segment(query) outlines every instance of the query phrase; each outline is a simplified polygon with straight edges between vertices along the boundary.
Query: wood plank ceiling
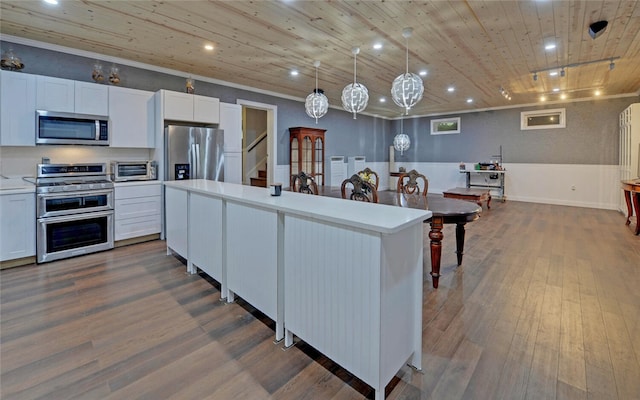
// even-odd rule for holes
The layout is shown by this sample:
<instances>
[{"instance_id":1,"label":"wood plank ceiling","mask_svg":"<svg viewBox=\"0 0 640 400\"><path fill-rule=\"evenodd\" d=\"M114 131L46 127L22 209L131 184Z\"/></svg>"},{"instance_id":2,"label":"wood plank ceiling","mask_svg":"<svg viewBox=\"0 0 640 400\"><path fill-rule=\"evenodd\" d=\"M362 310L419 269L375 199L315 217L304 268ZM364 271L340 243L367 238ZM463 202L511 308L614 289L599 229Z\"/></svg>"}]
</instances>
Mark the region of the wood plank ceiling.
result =
<instances>
[{"instance_id":1,"label":"wood plank ceiling","mask_svg":"<svg viewBox=\"0 0 640 400\"><path fill-rule=\"evenodd\" d=\"M426 70L424 98L409 115L428 115L538 103L543 95L550 102L559 101L562 94L569 100L591 98L597 89L605 96L640 93L640 1L543 1L298 1L292 0L270 1L61 1L53 7L39 0L3 0L0 4L0 33L112 56L177 70L189 75L212 78L304 99L314 88L314 60L321 61L318 86L324 89L331 106L341 107L341 90L353 80L353 46L359 46L357 80L368 88L370 96L367 114L396 118L402 113L390 98L390 87L394 78L405 71L405 40L401 34L404 27L415 29L409 41L409 71ZM588 34L589 23L608 19L609 25L604 34L594 40ZM565 69L566 77L549 76L554 67L586 63ZM554 41L557 47L549 52L544 48L547 41ZM512 95L509 101L500 94L501 86ZM202 49L207 42L216 46L212 53ZM289 71L296 68L301 74L291 78ZM375 41L384 44L380 51L373 48ZM610 60L617 57L613 71L609 67ZM538 71L538 81L532 80L534 71Z\"/></svg>"}]
</instances>

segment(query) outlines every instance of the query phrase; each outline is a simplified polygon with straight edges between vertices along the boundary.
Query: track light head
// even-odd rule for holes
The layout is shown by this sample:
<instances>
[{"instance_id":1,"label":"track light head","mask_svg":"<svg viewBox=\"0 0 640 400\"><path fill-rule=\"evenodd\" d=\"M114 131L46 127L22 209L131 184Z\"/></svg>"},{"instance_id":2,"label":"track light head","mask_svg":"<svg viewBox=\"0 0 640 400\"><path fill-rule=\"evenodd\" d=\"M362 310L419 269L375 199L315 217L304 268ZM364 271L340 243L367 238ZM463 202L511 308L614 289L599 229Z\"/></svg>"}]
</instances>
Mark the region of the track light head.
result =
<instances>
[{"instance_id":1,"label":"track light head","mask_svg":"<svg viewBox=\"0 0 640 400\"><path fill-rule=\"evenodd\" d=\"M562 68L560 74L561 77L565 77L565 70L566 69Z\"/></svg>"},{"instance_id":2,"label":"track light head","mask_svg":"<svg viewBox=\"0 0 640 400\"><path fill-rule=\"evenodd\" d=\"M615 68L615 63L613 61L612 59L609 65L609 69L612 70Z\"/></svg>"},{"instance_id":3,"label":"track light head","mask_svg":"<svg viewBox=\"0 0 640 400\"><path fill-rule=\"evenodd\" d=\"M534 72L533 77L533 81L537 81L538 80L538 76L536 72Z\"/></svg>"}]
</instances>

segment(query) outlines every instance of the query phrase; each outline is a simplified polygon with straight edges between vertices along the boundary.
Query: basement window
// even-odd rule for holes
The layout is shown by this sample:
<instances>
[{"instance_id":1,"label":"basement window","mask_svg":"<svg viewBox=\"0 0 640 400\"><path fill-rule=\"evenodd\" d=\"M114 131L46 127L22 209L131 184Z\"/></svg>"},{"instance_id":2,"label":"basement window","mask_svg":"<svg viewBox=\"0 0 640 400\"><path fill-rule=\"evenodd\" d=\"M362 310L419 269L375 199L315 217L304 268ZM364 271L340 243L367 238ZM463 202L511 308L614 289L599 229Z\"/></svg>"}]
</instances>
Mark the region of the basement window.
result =
<instances>
[{"instance_id":1,"label":"basement window","mask_svg":"<svg viewBox=\"0 0 640 400\"><path fill-rule=\"evenodd\" d=\"M559 109L552 109L533 111L527 111L521 112L521 130L549 129L560 128L566 128L566 113L564 108Z\"/></svg>"}]
</instances>

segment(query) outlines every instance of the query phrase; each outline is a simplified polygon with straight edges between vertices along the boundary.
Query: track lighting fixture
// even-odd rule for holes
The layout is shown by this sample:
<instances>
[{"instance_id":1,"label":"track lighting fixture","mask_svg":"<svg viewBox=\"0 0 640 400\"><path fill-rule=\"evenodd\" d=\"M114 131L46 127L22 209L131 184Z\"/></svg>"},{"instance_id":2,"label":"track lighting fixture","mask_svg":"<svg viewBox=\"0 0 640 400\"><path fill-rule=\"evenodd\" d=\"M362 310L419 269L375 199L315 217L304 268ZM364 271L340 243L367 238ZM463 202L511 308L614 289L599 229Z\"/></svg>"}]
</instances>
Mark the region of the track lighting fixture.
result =
<instances>
[{"instance_id":1,"label":"track lighting fixture","mask_svg":"<svg viewBox=\"0 0 640 400\"><path fill-rule=\"evenodd\" d=\"M508 91L502 87L501 86L500 91L501 94L505 99L510 100L511 100L511 97Z\"/></svg>"},{"instance_id":2,"label":"track lighting fixture","mask_svg":"<svg viewBox=\"0 0 640 400\"><path fill-rule=\"evenodd\" d=\"M560 69L560 76L565 77L567 69L592 64L598 63L607 62L609 66L609 70L613 70L615 67L614 61L621 58L618 56L606 59L601 59L590 61L581 62L558 66L535 70L536 71L530 71L533 75L533 80L536 81L538 80L538 72L553 71Z\"/></svg>"}]
</instances>

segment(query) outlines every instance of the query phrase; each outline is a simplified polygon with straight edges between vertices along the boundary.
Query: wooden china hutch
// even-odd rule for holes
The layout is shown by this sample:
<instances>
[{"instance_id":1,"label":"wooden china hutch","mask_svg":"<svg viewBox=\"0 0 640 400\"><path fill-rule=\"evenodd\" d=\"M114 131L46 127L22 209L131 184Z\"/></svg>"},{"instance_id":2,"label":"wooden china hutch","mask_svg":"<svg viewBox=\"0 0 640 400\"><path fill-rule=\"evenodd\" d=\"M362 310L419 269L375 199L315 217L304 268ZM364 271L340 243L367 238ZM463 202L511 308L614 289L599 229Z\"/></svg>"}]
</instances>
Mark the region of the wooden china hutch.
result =
<instances>
[{"instance_id":1,"label":"wooden china hutch","mask_svg":"<svg viewBox=\"0 0 640 400\"><path fill-rule=\"evenodd\" d=\"M324 156L324 137L326 130L313 128L298 127L289 128L290 134L290 186L292 177L302 171L313 177L318 186L322 186L325 184L324 179L325 175Z\"/></svg>"}]
</instances>

